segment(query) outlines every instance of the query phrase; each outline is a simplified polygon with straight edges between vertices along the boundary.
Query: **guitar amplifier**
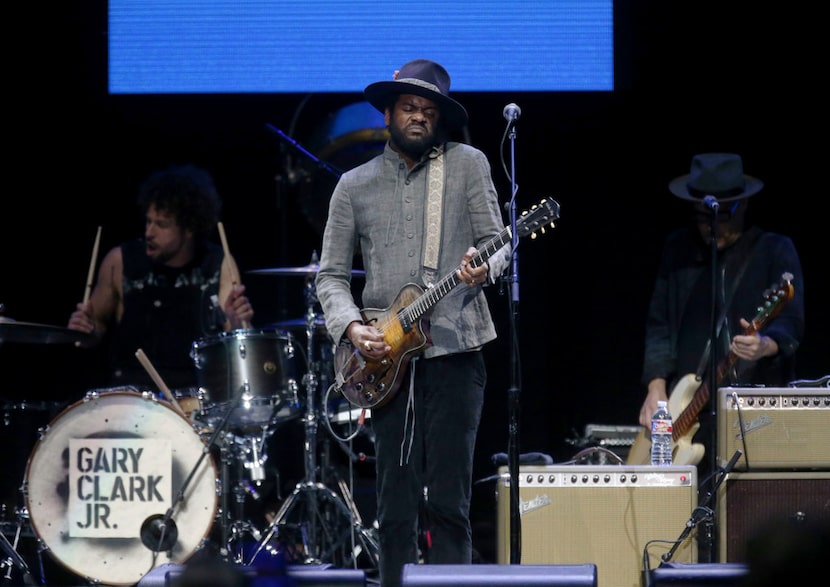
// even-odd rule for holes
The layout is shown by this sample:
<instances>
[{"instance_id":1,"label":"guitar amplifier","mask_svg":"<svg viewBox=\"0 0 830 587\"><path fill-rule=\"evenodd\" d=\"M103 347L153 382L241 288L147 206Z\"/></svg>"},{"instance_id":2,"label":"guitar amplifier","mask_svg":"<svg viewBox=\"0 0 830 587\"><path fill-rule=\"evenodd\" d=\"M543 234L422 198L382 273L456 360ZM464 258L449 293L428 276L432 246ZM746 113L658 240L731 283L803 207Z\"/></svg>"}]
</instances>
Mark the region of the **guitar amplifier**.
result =
<instances>
[{"instance_id":1,"label":"guitar amplifier","mask_svg":"<svg viewBox=\"0 0 830 587\"><path fill-rule=\"evenodd\" d=\"M617 465L554 465L550 466L524 466L519 469L519 508L521 527L521 564L597 564L598 587L640 587L644 563L644 552L648 553L649 569L657 567L661 559L684 530L697 504L697 469L693 466L662 467ZM510 477L507 467L500 467L497 488L497 562L504 564L510 562ZM697 541L694 532L676 550L671 560L678 562L697 562Z\"/></svg>"},{"instance_id":2,"label":"guitar amplifier","mask_svg":"<svg viewBox=\"0 0 830 587\"><path fill-rule=\"evenodd\" d=\"M771 470L830 469L830 388L753 388L725 387L719 389L717 407L717 458L721 466L727 463L738 449L744 452L734 467L734 471Z\"/></svg>"}]
</instances>

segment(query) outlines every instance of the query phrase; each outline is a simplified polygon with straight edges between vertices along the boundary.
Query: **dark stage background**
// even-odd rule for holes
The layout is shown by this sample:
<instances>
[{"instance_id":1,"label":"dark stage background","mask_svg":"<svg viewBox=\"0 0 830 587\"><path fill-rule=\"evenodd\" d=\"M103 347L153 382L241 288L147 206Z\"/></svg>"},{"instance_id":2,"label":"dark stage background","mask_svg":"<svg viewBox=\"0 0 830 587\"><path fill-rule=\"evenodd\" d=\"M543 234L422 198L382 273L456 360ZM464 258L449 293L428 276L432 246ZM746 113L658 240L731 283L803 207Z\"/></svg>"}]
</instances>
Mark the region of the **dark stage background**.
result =
<instances>
[{"instance_id":1,"label":"dark stage background","mask_svg":"<svg viewBox=\"0 0 830 587\"><path fill-rule=\"evenodd\" d=\"M811 31L817 15L749 1L617 2L617 90L612 93L500 94L455 94L470 112L469 141L489 155L502 201L507 202L510 186L501 165L504 105L513 101L521 107L515 153L519 210L550 196L562 205L558 227L536 240L523 239L519 253L519 325L522 452L545 451L561 463L579 450L570 443L589 424L635 425L644 390L639 381L644 317L663 237L686 218L686 206L667 192L668 181L688 171L692 154L707 151L734 151L743 154L746 172L763 179L767 187L750 202L753 216L765 228L791 235L803 259L807 320L807 335L798 355L799 377L817 378L830 372L830 314L825 303L827 256L824 177L826 148L819 146L826 111L816 87L821 66ZM315 134L344 106L362 100L362 88L373 80L355 79L353 94L118 96L106 95L106 19L104 2L78 2L53 7L18 6L8 23L22 34L6 54L5 95L6 188L2 208L0 300L9 319L62 326L83 295L97 226L103 227L99 256L120 241L141 234L143 222L133 202L139 183L152 169L187 161L210 169L224 199L223 225L256 309L255 328L304 314L303 279L243 274L252 269L305 266L320 245L320 194L329 176L309 166L265 125L277 127L311 150ZM74 402L95 385L100 356L68 345L9 344L0 347L0 385L3 401ZM490 377L479 442L476 476L481 479L495 472L489 456L507 450L510 358L508 296L494 287L489 293L501 338L486 348ZM31 420L49 420L47 414L13 412L4 452L4 474L18 479L34 441ZM281 443L277 450L302 458L302 443ZM429 14L419 14L419 26L429 26ZM402 6L401 19L418 7Z\"/></svg>"}]
</instances>

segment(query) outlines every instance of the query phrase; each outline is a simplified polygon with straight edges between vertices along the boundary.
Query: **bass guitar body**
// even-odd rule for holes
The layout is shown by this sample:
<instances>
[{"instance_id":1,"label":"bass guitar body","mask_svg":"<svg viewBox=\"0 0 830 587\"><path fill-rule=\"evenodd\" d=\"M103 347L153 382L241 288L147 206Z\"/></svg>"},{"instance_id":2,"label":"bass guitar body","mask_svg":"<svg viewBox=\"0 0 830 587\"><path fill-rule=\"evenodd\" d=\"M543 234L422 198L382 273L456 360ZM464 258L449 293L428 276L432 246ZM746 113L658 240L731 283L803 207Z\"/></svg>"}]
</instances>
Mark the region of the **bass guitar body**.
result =
<instances>
[{"instance_id":1,"label":"bass guitar body","mask_svg":"<svg viewBox=\"0 0 830 587\"><path fill-rule=\"evenodd\" d=\"M690 427L686 433L678 437L673 437L673 464L680 465L698 465L702 459L705 451L703 444L691 442L700 425L696 420ZM668 403L669 411L675 420L688 407L701 385L701 381L693 374L686 374L675 386L670 395ZM650 456L651 446L650 431L643 429L637 435L627 457L627 465L647 465L651 463Z\"/></svg>"}]
</instances>

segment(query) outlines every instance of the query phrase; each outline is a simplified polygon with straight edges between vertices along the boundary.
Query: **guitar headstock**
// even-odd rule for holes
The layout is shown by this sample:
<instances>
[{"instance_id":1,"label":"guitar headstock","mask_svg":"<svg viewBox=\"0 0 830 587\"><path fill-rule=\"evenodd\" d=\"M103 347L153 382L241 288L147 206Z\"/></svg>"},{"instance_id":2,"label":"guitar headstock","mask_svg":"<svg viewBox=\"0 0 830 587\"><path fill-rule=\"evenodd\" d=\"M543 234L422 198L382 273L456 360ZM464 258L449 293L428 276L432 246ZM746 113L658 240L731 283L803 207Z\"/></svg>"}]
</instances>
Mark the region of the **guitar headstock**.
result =
<instances>
[{"instance_id":1,"label":"guitar headstock","mask_svg":"<svg viewBox=\"0 0 830 587\"><path fill-rule=\"evenodd\" d=\"M753 330L757 331L768 321L775 317L781 310L784 304L792 298L794 294L794 287L792 283L793 275L786 271L782 276L780 281L764 292L762 301L757 310L758 312L752 323Z\"/></svg>"},{"instance_id":2,"label":"guitar headstock","mask_svg":"<svg viewBox=\"0 0 830 587\"><path fill-rule=\"evenodd\" d=\"M538 204L523 212L516 222L516 229L519 236L523 236L531 235L531 238L536 238L538 231L544 234L546 225L550 224L551 228L555 227L554 222L559 219L560 208L559 203L552 199L542 199Z\"/></svg>"}]
</instances>

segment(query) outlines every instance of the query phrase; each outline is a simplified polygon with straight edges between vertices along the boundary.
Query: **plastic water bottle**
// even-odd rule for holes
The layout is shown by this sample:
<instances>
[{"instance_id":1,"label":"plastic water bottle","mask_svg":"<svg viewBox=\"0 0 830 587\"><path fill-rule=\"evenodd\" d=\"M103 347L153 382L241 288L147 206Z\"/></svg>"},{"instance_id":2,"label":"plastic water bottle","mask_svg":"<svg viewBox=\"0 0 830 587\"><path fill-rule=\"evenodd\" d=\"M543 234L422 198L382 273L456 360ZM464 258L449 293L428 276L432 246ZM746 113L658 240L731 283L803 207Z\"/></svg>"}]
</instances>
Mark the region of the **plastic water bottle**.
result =
<instances>
[{"instance_id":1,"label":"plastic water bottle","mask_svg":"<svg viewBox=\"0 0 830 587\"><path fill-rule=\"evenodd\" d=\"M655 466L667 466L672 464L672 434L673 426L672 417L668 409L666 400L659 400L657 409L652 417L651 424L651 464Z\"/></svg>"}]
</instances>

